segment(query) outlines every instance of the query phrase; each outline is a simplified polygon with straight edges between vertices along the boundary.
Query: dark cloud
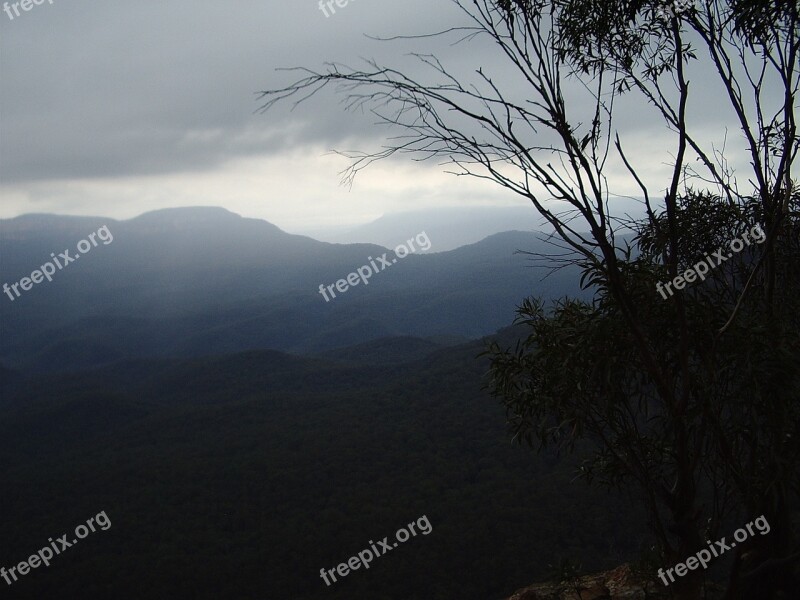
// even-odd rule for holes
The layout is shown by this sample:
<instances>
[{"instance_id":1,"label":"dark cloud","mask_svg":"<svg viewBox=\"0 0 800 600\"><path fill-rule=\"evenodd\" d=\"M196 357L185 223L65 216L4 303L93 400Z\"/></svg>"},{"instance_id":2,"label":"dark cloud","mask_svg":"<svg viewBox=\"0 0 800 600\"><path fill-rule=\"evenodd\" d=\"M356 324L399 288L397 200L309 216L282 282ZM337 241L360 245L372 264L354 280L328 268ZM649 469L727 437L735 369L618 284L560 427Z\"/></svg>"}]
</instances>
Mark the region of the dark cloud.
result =
<instances>
[{"instance_id":1,"label":"dark cloud","mask_svg":"<svg viewBox=\"0 0 800 600\"><path fill-rule=\"evenodd\" d=\"M333 146L345 139L375 137L371 118L344 114L337 98L326 94L304 110L289 114L287 105L265 115L257 114L256 91L287 81L291 75L276 72L277 67L318 65L330 60L347 60L366 55L390 55L399 50L367 39L363 33L386 34L420 30L419 14L425 13L424 26L444 25L454 10L450 2L358 0L326 18L313 0L289 2L244 0L228 3L204 0L90 2L86 0L57 1L37 6L11 21L0 12L0 72L3 76L0 91L0 178L5 184L13 181L150 174L206 168L237 157L274 152L308 140Z\"/></svg>"}]
</instances>

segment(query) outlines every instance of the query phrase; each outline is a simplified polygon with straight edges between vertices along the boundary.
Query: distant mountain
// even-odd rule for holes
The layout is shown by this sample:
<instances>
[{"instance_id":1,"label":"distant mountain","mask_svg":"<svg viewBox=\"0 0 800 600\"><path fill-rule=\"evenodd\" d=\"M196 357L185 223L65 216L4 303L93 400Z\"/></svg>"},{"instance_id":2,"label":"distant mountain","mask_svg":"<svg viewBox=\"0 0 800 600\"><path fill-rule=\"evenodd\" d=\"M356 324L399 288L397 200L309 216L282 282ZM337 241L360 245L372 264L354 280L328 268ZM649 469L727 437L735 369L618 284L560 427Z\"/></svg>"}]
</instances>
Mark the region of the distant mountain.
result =
<instances>
[{"instance_id":1,"label":"distant mountain","mask_svg":"<svg viewBox=\"0 0 800 600\"><path fill-rule=\"evenodd\" d=\"M305 231L307 235L319 240L335 243L369 243L391 248L422 231L426 232L434 242L429 252L442 252L478 242L493 234L511 231L531 232L535 231L552 232L552 227L537 213L532 205L523 203L517 207L487 206L469 206L420 210L394 213L388 213L373 221L356 227ZM644 205L641 199L615 196L609 199L616 213L629 215L633 218L645 218Z\"/></svg>"},{"instance_id":2,"label":"distant mountain","mask_svg":"<svg viewBox=\"0 0 800 600\"><path fill-rule=\"evenodd\" d=\"M383 338L348 347L335 349L316 354L319 358L325 358L334 362L378 365L383 364L400 364L417 361L421 358L443 348L442 344L409 336Z\"/></svg>"},{"instance_id":3,"label":"distant mountain","mask_svg":"<svg viewBox=\"0 0 800 600\"><path fill-rule=\"evenodd\" d=\"M0 293L0 362L15 370L58 371L91 367L134 358L199 356L256 349L271 349L304 354L324 351L393 336L469 339L488 334L512 322L515 308L526 295L540 295L548 299L580 294L576 270L564 269L543 280L548 271L533 268L529 259L514 252L519 249L552 253L552 248L533 233L507 232L452 251L410 255L399 260L383 247L369 244L331 244L288 233L265 221L244 218L218 208L158 210L127 221L35 215L0 221L0 284L17 282L64 249L76 249L76 244L105 224L114 241L102 243L13 301ZM367 281L324 301L318 286L332 285L385 254L388 264ZM438 239L427 231L432 250Z\"/></svg>"},{"instance_id":4,"label":"distant mountain","mask_svg":"<svg viewBox=\"0 0 800 600\"><path fill-rule=\"evenodd\" d=\"M391 248L422 231L426 232L434 242L430 252L442 252L477 242L493 234L511 231L524 231L531 232L541 229L542 220L536 213L532 206L502 207L481 206L475 207L465 206L454 208L443 208L387 214L370 223L344 231L331 232L319 231L310 232L317 239L337 243L369 243Z\"/></svg>"}]
</instances>

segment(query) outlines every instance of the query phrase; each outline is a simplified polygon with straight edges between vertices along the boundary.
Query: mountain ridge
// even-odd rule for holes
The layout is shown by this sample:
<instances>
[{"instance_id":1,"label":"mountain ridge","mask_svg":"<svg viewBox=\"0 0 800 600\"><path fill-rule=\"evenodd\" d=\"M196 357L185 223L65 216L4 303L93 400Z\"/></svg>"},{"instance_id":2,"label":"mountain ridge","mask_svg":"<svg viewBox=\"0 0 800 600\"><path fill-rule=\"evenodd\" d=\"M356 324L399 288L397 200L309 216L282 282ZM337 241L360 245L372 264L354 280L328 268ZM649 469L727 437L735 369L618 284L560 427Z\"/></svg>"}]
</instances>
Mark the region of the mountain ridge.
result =
<instances>
[{"instance_id":1,"label":"mountain ridge","mask_svg":"<svg viewBox=\"0 0 800 600\"><path fill-rule=\"evenodd\" d=\"M543 273L531 272L529 259L514 253L517 249L548 250L546 243L536 233L504 232L452 251L414 253L391 262L391 250L371 244L337 245L289 234L266 222L240 217L222 209L201 209L198 213L186 208L147 213L143 220L107 222L114 242L94 248L80 263L72 264L11 302L0 297L0 321L6 343L0 351L0 360L10 368L41 372L84 368L126 358L200 356L212 347L223 353L266 348L302 354L350 346L389 336L476 338L511 323L518 302L531 293L549 298L581 293L568 269L542 281ZM43 263L51 251L75 245L78 236L62 230L58 224L75 220L56 221L22 240L0 237L0 281L15 282ZM389 263L363 283L325 302L318 286L335 284L386 253ZM215 219L217 214L224 215L220 226ZM91 232L80 229L80 239Z\"/></svg>"}]
</instances>

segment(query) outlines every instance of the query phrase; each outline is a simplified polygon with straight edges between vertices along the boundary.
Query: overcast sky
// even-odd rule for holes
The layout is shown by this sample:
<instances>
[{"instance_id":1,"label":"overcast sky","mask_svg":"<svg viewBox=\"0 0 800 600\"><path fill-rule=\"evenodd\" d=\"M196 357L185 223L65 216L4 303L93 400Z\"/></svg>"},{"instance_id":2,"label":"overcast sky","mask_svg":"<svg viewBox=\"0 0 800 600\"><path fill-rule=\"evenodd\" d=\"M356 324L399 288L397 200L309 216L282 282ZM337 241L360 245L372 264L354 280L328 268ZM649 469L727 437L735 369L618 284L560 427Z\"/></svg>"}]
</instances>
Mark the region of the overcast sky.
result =
<instances>
[{"instance_id":1,"label":"overcast sky","mask_svg":"<svg viewBox=\"0 0 800 600\"><path fill-rule=\"evenodd\" d=\"M365 37L426 33L464 23L464 17L449 0L353 0L326 18L315 0L136 0L46 0L12 19L0 11L0 218L33 212L130 217L158 208L201 205L222 206L245 216L264 218L290 231L365 222L388 212L457 205L522 205L523 201L489 184L449 175L436 163L418 163L406 158L378 163L360 175L351 189L341 186L339 173L349 162L329 150L376 150L387 133L370 114L345 113L338 97L327 93L289 113L287 105L261 115L255 92L289 82L289 76L275 69L292 66L321 67L326 60L358 65L361 57L372 57L415 73L408 51L434 52L456 71L481 67L502 71L503 63L490 47L479 42L452 46L441 40L393 43L375 41ZM624 121L626 144L640 161L644 176L661 177L672 144L655 116L637 104ZM696 124L719 137L712 97L698 108ZM610 180L617 194L637 194L631 181L610 169Z\"/></svg>"}]
</instances>

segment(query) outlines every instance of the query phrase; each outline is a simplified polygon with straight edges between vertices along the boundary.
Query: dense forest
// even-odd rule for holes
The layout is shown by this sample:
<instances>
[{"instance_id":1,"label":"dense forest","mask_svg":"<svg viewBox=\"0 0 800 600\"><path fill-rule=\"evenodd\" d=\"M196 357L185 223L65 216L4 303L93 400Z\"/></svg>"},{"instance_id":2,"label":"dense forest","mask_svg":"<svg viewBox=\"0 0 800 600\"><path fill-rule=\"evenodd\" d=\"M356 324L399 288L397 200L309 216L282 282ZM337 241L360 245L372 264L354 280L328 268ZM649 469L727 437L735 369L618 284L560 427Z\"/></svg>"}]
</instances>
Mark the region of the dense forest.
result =
<instances>
[{"instance_id":1,"label":"dense forest","mask_svg":"<svg viewBox=\"0 0 800 600\"><path fill-rule=\"evenodd\" d=\"M6 370L2 375L6 416L0 424L0 461L5 489L0 526L0 564L11 566L98 512L105 511L113 526L107 531L98 531L11 588L13 598L38 599L51 596L105 598L373 598L402 600L487 599L505 597L519 587L551 574L550 568L567 559L588 569L612 567L644 550L642 513L624 497L589 488L574 479L574 463L549 454L538 458L509 443L502 407L481 390L486 364L475 356L484 348L480 342L400 358L393 348L408 348L408 340L387 340L362 350L362 361L373 362L384 354L397 359L383 365L357 364L359 351L345 352L348 364L265 351L193 360L139 361L79 374L23 379ZM331 568L424 514L434 529L429 535L414 537L390 555L326 588L318 570Z\"/></svg>"}]
</instances>

